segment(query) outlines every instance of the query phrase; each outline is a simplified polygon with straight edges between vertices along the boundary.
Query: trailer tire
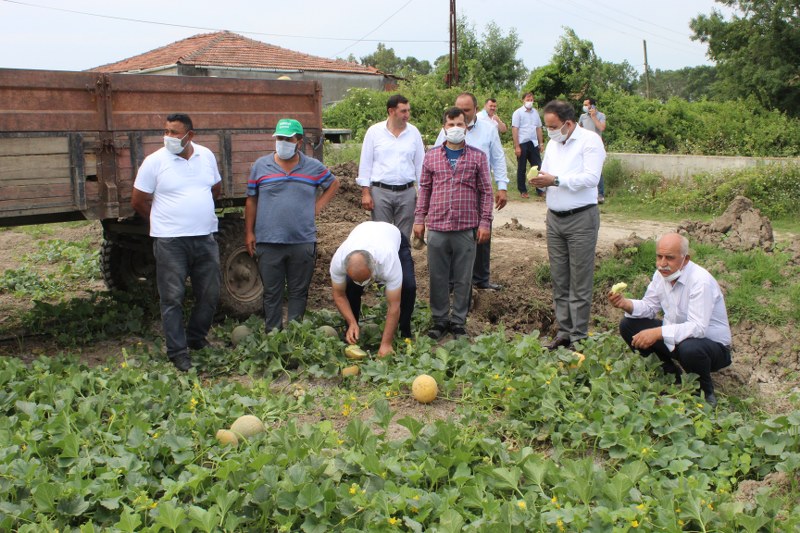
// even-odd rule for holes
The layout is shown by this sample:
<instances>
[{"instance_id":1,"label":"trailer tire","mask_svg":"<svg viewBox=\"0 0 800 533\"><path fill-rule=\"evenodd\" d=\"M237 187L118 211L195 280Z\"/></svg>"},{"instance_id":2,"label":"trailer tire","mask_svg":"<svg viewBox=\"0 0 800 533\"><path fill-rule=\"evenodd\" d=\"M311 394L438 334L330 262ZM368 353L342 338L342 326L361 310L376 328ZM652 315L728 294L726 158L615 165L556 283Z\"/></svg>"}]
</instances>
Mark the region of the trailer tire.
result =
<instances>
[{"instance_id":1,"label":"trailer tire","mask_svg":"<svg viewBox=\"0 0 800 533\"><path fill-rule=\"evenodd\" d=\"M104 239L101 247L100 262L101 270L106 286L111 290L115 290L134 293L140 291L155 292L155 259L152 252L152 247L126 246L128 243Z\"/></svg>"},{"instance_id":2,"label":"trailer tire","mask_svg":"<svg viewBox=\"0 0 800 533\"><path fill-rule=\"evenodd\" d=\"M217 235L220 257L221 283L219 307L222 312L233 317L247 317L261 312L263 307L263 288L257 264L254 258L248 254L244 241L244 221L239 218L221 218L219 222L219 229Z\"/></svg>"}]
</instances>

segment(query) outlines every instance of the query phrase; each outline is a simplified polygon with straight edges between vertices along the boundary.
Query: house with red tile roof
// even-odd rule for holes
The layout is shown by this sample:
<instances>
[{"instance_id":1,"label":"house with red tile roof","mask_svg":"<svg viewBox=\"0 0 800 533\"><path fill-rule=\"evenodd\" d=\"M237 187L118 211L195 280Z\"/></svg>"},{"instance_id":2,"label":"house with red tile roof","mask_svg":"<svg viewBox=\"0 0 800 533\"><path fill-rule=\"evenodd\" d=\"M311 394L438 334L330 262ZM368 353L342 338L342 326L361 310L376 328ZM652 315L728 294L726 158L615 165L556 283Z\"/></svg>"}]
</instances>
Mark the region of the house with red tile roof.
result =
<instances>
[{"instance_id":1,"label":"house with red tile roof","mask_svg":"<svg viewBox=\"0 0 800 533\"><path fill-rule=\"evenodd\" d=\"M323 105L328 105L342 99L350 88L367 88L379 90L390 90L396 87L398 78L366 65L305 54L248 38L228 31L220 31L215 33L199 34L124 60L90 69L95 72L244 78L265 79L288 79L300 81L315 80L321 83Z\"/></svg>"}]
</instances>

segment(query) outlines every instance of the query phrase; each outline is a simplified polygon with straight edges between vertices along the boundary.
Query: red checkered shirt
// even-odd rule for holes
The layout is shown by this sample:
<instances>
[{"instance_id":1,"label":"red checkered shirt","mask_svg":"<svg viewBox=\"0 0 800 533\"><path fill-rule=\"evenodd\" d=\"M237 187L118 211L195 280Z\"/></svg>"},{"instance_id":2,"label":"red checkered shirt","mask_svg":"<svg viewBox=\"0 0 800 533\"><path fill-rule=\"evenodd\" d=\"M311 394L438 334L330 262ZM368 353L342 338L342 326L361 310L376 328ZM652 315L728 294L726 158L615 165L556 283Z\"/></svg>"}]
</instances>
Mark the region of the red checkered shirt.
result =
<instances>
[{"instance_id":1,"label":"red checkered shirt","mask_svg":"<svg viewBox=\"0 0 800 533\"><path fill-rule=\"evenodd\" d=\"M454 170L447 159L444 144L427 152L423 161L415 215L415 224L426 224L429 230L445 232L461 231L478 227L489 230L493 216L493 197L487 156L481 151L466 144L464 152L458 160Z\"/></svg>"}]
</instances>

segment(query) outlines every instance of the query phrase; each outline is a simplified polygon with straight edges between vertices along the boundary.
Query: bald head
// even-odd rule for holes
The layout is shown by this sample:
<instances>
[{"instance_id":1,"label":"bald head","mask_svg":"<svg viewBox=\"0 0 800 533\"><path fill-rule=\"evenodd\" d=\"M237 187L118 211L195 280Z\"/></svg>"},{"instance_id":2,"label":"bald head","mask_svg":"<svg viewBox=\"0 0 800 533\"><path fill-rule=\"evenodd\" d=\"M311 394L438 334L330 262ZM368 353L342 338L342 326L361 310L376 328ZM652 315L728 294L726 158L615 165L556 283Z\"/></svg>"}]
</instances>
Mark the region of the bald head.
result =
<instances>
[{"instance_id":1,"label":"bald head","mask_svg":"<svg viewBox=\"0 0 800 533\"><path fill-rule=\"evenodd\" d=\"M347 275L356 283L360 283L368 280L372 277L375 270L374 260L371 254L364 250L356 250L349 253L345 259L345 267Z\"/></svg>"},{"instance_id":2,"label":"bald head","mask_svg":"<svg viewBox=\"0 0 800 533\"><path fill-rule=\"evenodd\" d=\"M672 251L680 255L685 256L689 254L689 242L686 237L677 233L668 233L661 236L656 243L657 249L661 247L667 248Z\"/></svg>"}]
</instances>

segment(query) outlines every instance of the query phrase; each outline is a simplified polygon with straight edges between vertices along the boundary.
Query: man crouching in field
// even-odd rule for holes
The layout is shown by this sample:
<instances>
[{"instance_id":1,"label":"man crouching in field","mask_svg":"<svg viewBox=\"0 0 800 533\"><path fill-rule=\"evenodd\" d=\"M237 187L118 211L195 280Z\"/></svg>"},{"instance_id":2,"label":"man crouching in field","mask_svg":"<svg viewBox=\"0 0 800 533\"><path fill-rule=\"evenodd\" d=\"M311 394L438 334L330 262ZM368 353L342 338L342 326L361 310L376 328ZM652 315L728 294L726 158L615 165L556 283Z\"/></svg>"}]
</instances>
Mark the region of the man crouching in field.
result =
<instances>
[{"instance_id":1,"label":"man crouching in field","mask_svg":"<svg viewBox=\"0 0 800 533\"><path fill-rule=\"evenodd\" d=\"M723 295L717 282L710 273L690 260L688 239L678 234L670 233L659 238L656 245L656 270L642 300L627 299L619 292L611 292L608 297L612 305L626 312L620 324L620 333L628 345L643 356L654 354L661 360L664 371L675 375L676 381L680 381L681 370L672 359L677 359L683 369L699 376L700 387L710 405L717 405L710 373L731 365L731 334ZM664 320L654 318L663 311Z\"/></svg>"}]
</instances>

